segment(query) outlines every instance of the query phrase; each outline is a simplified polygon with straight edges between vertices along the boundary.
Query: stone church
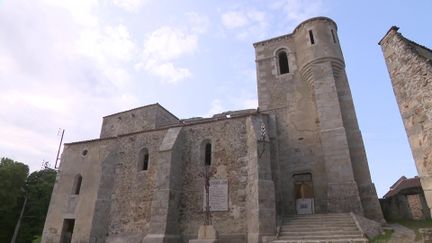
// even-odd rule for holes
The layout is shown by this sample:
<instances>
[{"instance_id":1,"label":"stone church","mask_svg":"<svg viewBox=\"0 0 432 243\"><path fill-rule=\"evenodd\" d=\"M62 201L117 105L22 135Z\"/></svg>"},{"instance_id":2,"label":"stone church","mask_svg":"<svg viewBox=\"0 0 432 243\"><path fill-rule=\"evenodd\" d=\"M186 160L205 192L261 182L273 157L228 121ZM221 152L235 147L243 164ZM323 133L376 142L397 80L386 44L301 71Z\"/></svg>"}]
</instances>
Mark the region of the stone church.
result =
<instances>
[{"instance_id":1,"label":"stone church","mask_svg":"<svg viewBox=\"0 0 432 243\"><path fill-rule=\"evenodd\" d=\"M305 21L297 26L292 33L255 43L258 99L260 106L256 109L224 112L209 118L180 119L157 103L103 117L100 139L65 144L58 175L54 188L44 229L42 243L61 242L185 242L197 238L198 230L204 220L205 196L203 172L207 169L210 174L210 200L211 220L221 242L255 243L271 241L277 234L284 219L298 215L322 215L349 213L380 222L384 222L374 185L371 179L361 133L359 129L335 22L327 17L317 17Z\"/></svg>"}]
</instances>

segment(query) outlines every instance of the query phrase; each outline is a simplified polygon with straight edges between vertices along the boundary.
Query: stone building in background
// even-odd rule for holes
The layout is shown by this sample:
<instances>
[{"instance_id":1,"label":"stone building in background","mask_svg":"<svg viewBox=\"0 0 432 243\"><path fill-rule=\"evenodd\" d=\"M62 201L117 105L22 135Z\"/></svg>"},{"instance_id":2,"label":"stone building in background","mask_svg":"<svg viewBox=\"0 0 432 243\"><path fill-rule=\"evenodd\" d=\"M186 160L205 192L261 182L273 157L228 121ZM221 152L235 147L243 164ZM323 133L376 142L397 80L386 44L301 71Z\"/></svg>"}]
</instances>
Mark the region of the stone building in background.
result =
<instances>
[{"instance_id":1,"label":"stone building in background","mask_svg":"<svg viewBox=\"0 0 432 243\"><path fill-rule=\"evenodd\" d=\"M179 119L157 103L104 117L99 139L65 144L58 175L44 229L42 242L96 242L184 242L196 238L199 226L203 223L204 185L203 170L208 167L211 173L211 197L212 220L221 242L256 243L273 238L284 217L300 214L354 213L380 222L384 220L369 170L361 134L358 126L335 23L330 18L318 17L303 22L290 34L255 43L259 108L217 114L210 118Z\"/></svg>"},{"instance_id":2,"label":"stone building in background","mask_svg":"<svg viewBox=\"0 0 432 243\"><path fill-rule=\"evenodd\" d=\"M426 201L419 177L409 178L409 179L403 176L391 186L389 191L380 199L380 203L386 220L390 221L405 220L423 220L431 218L430 212L428 207Z\"/></svg>"},{"instance_id":3,"label":"stone building in background","mask_svg":"<svg viewBox=\"0 0 432 243\"><path fill-rule=\"evenodd\" d=\"M392 83L393 88L407 134L426 199L429 208L432 209L432 50L407 39L400 34L397 27L391 27L384 37L379 43L382 49Z\"/></svg>"}]
</instances>

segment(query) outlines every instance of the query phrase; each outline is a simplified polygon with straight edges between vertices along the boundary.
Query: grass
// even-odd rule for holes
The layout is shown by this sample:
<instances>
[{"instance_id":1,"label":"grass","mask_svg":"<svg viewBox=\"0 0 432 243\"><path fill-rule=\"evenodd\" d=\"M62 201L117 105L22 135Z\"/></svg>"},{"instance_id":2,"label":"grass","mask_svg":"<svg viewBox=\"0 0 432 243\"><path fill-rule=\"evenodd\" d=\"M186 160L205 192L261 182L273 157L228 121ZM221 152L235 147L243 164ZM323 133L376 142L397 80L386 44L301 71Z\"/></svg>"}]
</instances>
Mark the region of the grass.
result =
<instances>
[{"instance_id":1,"label":"grass","mask_svg":"<svg viewBox=\"0 0 432 243\"><path fill-rule=\"evenodd\" d=\"M415 231L416 236L415 240L417 241L421 240L421 236L419 232L419 229L422 228L432 228L432 219L427 219L429 220L422 220L418 221L414 220L400 220L392 222L390 223L396 223L402 225Z\"/></svg>"},{"instance_id":2,"label":"grass","mask_svg":"<svg viewBox=\"0 0 432 243\"><path fill-rule=\"evenodd\" d=\"M414 231L416 235L415 241L421 241L421 236L419 232L420 227L421 228L432 228L432 219L427 219L429 220L423 220L419 221L413 220L399 220L387 222L390 224L399 224L404 226ZM383 234L376 237L370 240L371 243L383 243L388 242L391 237L394 231L386 230L385 229L384 234Z\"/></svg>"},{"instance_id":3,"label":"grass","mask_svg":"<svg viewBox=\"0 0 432 243\"><path fill-rule=\"evenodd\" d=\"M384 234L378 236L370 240L370 243L384 243L388 241L391 237L391 236L393 233L394 232L390 230L386 230L385 229Z\"/></svg>"}]
</instances>

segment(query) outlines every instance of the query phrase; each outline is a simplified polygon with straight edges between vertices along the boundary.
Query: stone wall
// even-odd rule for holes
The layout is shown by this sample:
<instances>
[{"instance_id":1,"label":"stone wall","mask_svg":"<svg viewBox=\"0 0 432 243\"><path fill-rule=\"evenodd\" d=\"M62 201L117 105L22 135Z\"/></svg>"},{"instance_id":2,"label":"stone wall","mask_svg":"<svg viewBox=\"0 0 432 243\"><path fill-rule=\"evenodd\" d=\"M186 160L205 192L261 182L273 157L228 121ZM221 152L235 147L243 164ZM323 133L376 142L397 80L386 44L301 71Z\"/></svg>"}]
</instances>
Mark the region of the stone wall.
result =
<instances>
[{"instance_id":1,"label":"stone wall","mask_svg":"<svg viewBox=\"0 0 432 243\"><path fill-rule=\"evenodd\" d=\"M419 220L430 219L430 212L427 206L426 199L421 187L405 189L399 192L395 195L388 198L380 199L380 203L386 220L393 221L404 219L410 219Z\"/></svg>"},{"instance_id":2,"label":"stone wall","mask_svg":"<svg viewBox=\"0 0 432 243\"><path fill-rule=\"evenodd\" d=\"M407 39L397 32L398 27L392 27L380 42L380 43L391 79L394 93L400 110L418 172L420 176L422 185L429 208L432 208L432 58L432 50L417 44Z\"/></svg>"},{"instance_id":3,"label":"stone wall","mask_svg":"<svg viewBox=\"0 0 432 243\"><path fill-rule=\"evenodd\" d=\"M75 228L72 240L77 241L95 242L98 240L103 240L107 232L108 220L99 220L106 217L110 207L109 198L100 189L100 184L110 192L110 185L105 176L109 177L113 176L112 171L107 164L111 163L110 157L116 149L115 141L111 140L99 140L101 141L79 143L66 145L63 152L55 186L54 187L49 209L45 223L42 242L51 243L60 242L63 223L65 219L75 219ZM74 194L74 182L77 175L82 175L82 181L79 194ZM96 225L95 220L98 222Z\"/></svg>"},{"instance_id":4,"label":"stone wall","mask_svg":"<svg viewBox=\"0 0 432 243\"><path fill-rule=\"evenodd\" d=\"M368 239L372 239L377 236L383 233L383 230L380 223L377 222L369 219L362 216L351 213L351 215L357 226L361 231Z\"/></svg>"},{"instance_id":5,"label":"stone wall","mask_svg":"<svg viewBox=\"0 0 432 243\"><path fill-rule=\"evenodd\" d=\"M211 172L213 173L212 178L223 179L227 179L229 188L228 193L229 210L222 212L212 212L212 220L215 228L218 232L220 238L224 238L226 242L245 242L246 232L246 200L247 194L246 190L248 169L245 117L241 119L227 119L216 122L184 127L184 132L187 134L183 148L184 163L184 170L183 191L181 196L180 211L180 228L184 238L184 242L197 237L199 226L204 223L203 205L204 195L204 149L206 142L210 142L212 146Z\"/></svg>"},{"instance_id":6,"label":"stone wall","mask_svg":"<svg viewBox=\"0 0 432 243\"><path fill-rule=\"evenodd\" d=\"M103 122L101 130L100 138L114 137L119 135L126 134L148 130L160 128L169 125L178 124L179 122L178 118L176 117L160 105L156 103L156 104L149 105L137 108L127 111L117 113L107 116L103 117Z\"/></svg>"},{"instance_id":7,"label":"stone wall","mask_svg":"<svg viewBox=\"0 0 432 243\"><path fill-rule=\"evenodd\" d=\"M117 153L119 154L115 172L115 180L112 197L111 219L109 229L110 236L133 234L140 233L143 238L149 230L150 224L150 220L151 204L155 187L155 182L157 171L157 165L159 158L159 147L167 130L155 131L135 134L118 138L119 147ZM139 151L144 148L148 149L149 159L148 170L142 170L139 166Z\"/></svg>"},{"instance_id":8,"label":"stone wall","mask_svg":"<svg viewBox=\"0 0 432 243\"><path fill-rule=\"evenodd\" d=\"M270 143L259 144L260 124L264 123L269 127L267 119L262 119L249 114L232 118L222 117L199 121L181 126L121 135L114 138L80 142L66 145L62 158L58 182L55 187L44 233L44 242L59 242L64 217L77 220L72 239L77 241L136 242L157 242L155 237L172 238L174 242L185 242L197 236L199 226L203 223L204 178L202 174L204 167L204 145L209 141L212 145L212 162L210 167L214 179L228 179L228 211L213 212L212 220L220 238L226 242L246 242L249 237L253 237L257 243L264 235L274 235L276 218L274 192L270 159ZM73 179L76 174L81 174L84 178L80 195L71 195ZM149 163L146 171L140 167L140 151L144 148L149 152ZM265 157L258 158L261 146L265 146Z\"/></svg>"}]
</instances>

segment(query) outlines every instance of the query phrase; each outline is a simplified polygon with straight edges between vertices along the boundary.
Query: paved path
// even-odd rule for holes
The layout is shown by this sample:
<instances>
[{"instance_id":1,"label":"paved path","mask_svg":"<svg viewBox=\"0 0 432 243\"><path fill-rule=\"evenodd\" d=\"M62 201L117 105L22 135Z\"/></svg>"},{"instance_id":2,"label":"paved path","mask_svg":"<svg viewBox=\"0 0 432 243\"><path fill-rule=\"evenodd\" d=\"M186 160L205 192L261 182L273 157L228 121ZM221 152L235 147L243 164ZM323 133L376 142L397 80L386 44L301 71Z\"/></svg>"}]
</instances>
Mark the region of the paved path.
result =
<instances>
[{"instance_id":1,"label":"paved path","mask_svg":"<svg viewBox=\"0 0 432 243\"><path fill-rule=\"evenodd\" d=\"M388 242L389 243L407 243L416 242L415 239L416 236L414 231L408 228L398 224L392 224L390 225L394 230L394 231L391 238Z\"/></svg>"}]
</instances>

